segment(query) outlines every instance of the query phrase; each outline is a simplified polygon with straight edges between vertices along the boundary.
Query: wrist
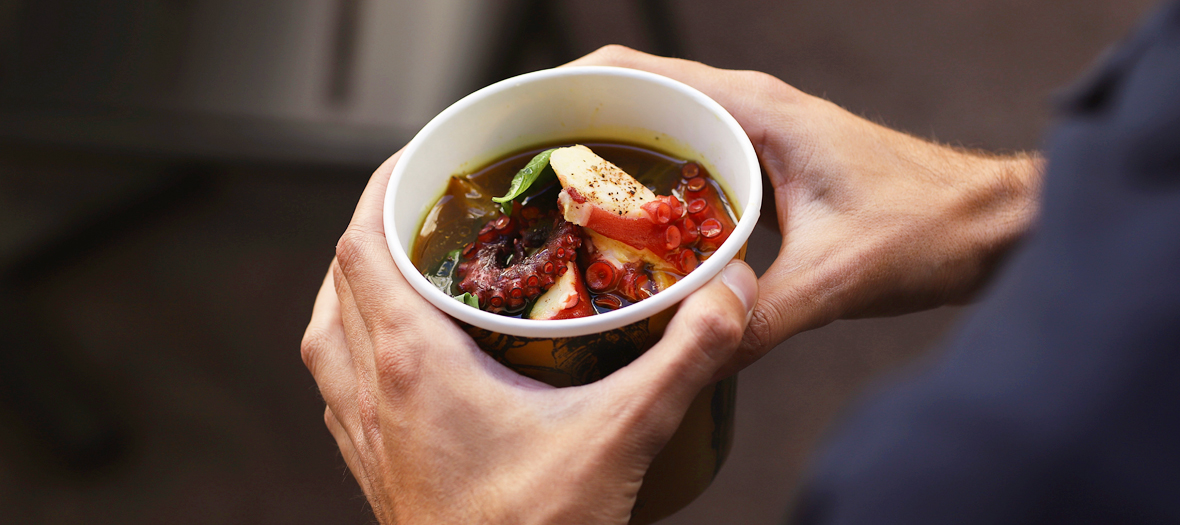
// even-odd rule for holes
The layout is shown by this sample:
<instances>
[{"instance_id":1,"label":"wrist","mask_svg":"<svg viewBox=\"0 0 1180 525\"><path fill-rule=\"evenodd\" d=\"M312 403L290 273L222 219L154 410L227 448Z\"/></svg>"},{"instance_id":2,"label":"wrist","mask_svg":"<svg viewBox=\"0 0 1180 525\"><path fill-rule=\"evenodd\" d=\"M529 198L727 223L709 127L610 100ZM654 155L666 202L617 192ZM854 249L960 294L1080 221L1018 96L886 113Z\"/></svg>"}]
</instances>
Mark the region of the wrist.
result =
<instances>
[{"instance_id":1,"label":"wrist","mask_svg":"<svg viewBox=\"0 0 1180 525\"><path fill-rule=\"evenodd\" d=\"M1012 156L988 158L989 166L981 172L973 189L963 195L962 206L965 213L961 216L962 234L960 241L965 244L970 262L965 270L958 294L950 298L950 303L959 304L970 302L978 290L984 286L1006 258L1032 229L1039 214L1041 185L1044 163L1043 159L1037 152Z\"/></svg>"},{"instance_id":2,"label":"wrist","mask_svg":"<svg viewBox=\"0 0 1180 525\"><path fill-rule=\"evenodd\" d=\"M969 303L1033 226L1038 213L1042 159L1036 154L996 156L954 149L896 133L895 140L885 151L900 152L886 164L905 167L888 179L889 185L877 187L870 207L881 212L873 219L874 229L850 248L852 265L838 265L852 274L839 280L841 293L834 295L838 317L853 318L900 314L942 306Z\"/></svg>"}]
</instances>

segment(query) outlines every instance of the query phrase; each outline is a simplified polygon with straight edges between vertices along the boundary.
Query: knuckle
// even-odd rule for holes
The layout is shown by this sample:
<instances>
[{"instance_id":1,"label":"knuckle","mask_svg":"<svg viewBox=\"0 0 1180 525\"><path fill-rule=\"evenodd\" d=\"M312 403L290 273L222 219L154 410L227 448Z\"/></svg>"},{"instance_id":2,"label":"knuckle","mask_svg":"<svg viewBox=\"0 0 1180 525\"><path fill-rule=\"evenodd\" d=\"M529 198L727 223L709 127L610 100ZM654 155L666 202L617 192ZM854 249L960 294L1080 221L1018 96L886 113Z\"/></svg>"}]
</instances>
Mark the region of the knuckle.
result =
<instances>
[{"instance_id":1,"label":"knuckle","mask_svg":"<svg viewBox=\"0 0 1180 525\"><path fill-rule=\"evenodd\" d=\"M410 389L419 376L420 364L418 357L420 349L425 346L426 342L412 332L399 330L393 331L383 330L381 334L374 337L374 367L382 389L391 388L397 391L405 391Z\"/></svg>"},{"instance_id":2,"label":"knuckle","mask_svg":"<svg viewBox=\"0 0 1180 525\"><path fill-rule=\"evenodd\" d=\"M740 369L758 360L773 346L771 326L771 319L763 309L756 307L745 329L731 364L735 371Z\"/></svg>"},{"instance_id":3,"label":"knuckle","mask_svg":"<svg viewBox=\"0 0 1180 525\"><path fill-rule=\"evenodd\" d=\"M599 48L589 55L604 64L619 65L631 64L641 53L625 46L617 44L609 44Z\"/></svg>"},{"instance_id":4,"label":"knuckle","mask_svg":"<svg viewBox=\"0 0 1180 525\"><path fill-rule=\"evenodd\" d=\"M732 312L728 312L719 303L711 302L705 305L698 313L695 323L696 334L706 348L721 347L729 348L735 345L741 340L744 329L741 318Z\"/></svg>"},{"instance_id":5,"label":"knuckle","mask_svg":"<svg viewBox=\"0 0 1180 525\"><path fill-rule=\"evenodd\" d=\"M350 226L341 237L336 246L336 258L341 269L344 273L348 273L351 268L355 266L356 262L365 257L373 241L371 234L354 227Z\"/></svg>"},{"instance_id":6,"label":"knuckle","mask_svg":"<svg viewBox=\"0 0 1180 525\"><path fill-rule=\"evenodd\" d=\"M309 328L304 335L300 346L301 356L306 368L314 375L322 355L328 345L328 337L324 332L318 329Z\"/></svg>"},{"instance_id":7,"label":"knuckle","mask_svg":"<svg viewBox=\"0 0 1180 525\"><path fill-rule=\"evenodd\" d=\"M744 73L749 76L748 81L757 87L766 90L777 89L785 85L783 81L776 77L768 73L760 71L747 71Z\"/></svg>"},{"instance_id":8,"label":"knuckle","mask_svg":"<svg viewBox=\"0 0 1180 525\"><path fill-rule=\"evenodd\" d=\"M771 344L771 320L764 309L756 307L754 311L743 335L743 347L749 347L749 351L760 354Z\"/></svg>"},{"instance_id":9,"label":"knuckle","mask_svg":"<svg viewBox=\"0 0 1180 525\"><path fill-rule=\"evenodd\" d=\"M760 94L765 97L787 102L796 102L803 93L771 74L759 71L747 71L737 73L743 76L741 80L750 92Z\"/></svg>"}]
</instances>

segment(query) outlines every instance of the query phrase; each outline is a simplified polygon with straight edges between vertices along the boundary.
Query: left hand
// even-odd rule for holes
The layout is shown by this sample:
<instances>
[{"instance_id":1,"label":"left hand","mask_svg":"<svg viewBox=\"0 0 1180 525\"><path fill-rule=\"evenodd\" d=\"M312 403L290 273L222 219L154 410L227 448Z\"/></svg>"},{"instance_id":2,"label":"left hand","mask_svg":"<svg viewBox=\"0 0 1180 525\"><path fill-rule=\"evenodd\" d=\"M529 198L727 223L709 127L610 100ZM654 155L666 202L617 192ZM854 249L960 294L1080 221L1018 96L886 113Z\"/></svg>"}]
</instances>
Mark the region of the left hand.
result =
<instances>
[{"instance_id":1,"label":"left hand","mask_svg":"<svg viewBox=\"0 0 1180 525\"><path fill-rule=\"evenodd\" d=\"M740 341L757 294L756 277L746 264L734 261L718 277L684 301L661 341L632 364L591 385L556 389L512 372L482 352L454 321L418 295L399 272L388 251L382 223L382 203L388 179L400 153L391 157L375 174L363 194L319 294L302 345L302 355L326 402L325 421L349 466L382 523L626 523L646 469L679 424L692 399L730 358Z\"/></svg>"},{"instance_id":2,"label":"left hand","mask_svg":"<svg viewBox=\"0 0 1180 525\"><path fill-rule=\"evenodd\" d=\"M1037 214L1042 161L1036 155L992 156L926 141L865 120L826 100L802 92L765 73L719 69L686 60L658 57L617 46L608 46L568 64L626 67L657 73L695 87L718 102L735 117L751 141L767 176L766 192L772 192L782 241L778 257L760 280L760 297L743 343L732 361L718 373L719 378L740 370L789 337L839 319L901 314L970 300L987 281L999 263L1030 228ZM768 205L762 215L772 215Z\"/></svg>"}]
</instances>

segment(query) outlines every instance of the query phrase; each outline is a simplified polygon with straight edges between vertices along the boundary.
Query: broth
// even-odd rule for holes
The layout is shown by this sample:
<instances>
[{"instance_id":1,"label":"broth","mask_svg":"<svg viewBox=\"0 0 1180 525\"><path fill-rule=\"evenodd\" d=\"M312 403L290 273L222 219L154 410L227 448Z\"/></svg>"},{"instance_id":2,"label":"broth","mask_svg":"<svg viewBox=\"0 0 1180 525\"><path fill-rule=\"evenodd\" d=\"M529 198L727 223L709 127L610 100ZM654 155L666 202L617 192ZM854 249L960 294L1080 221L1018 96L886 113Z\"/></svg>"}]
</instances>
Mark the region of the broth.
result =
<instances>
[{"instance_id":1,"label":"broth","mask_svg":"<svg viewBox=\"0 0 1180 525\"><path fill-rule=\"evenodd\" d=\"M516 173L547 147L537 147L511 154L471 173L452 176L443 195L425 216L410 252L413 264L437 286L449 295L458 296L464 293L460 288L461 276L455 275L462 264L472 262L474 242L498 219L504 221L501 205L493 202L491 198L506 194ZM711 194L724 210L722 224L729 222L725 236L732 232L736 218L725 194L703 167L696 163L632 144L597 142L584 142L594 153L617 166L657 195L672 195L685 206L684 218L698 208L689 204ZM684 276L700 261L706 260L718 246L701 240L677 249L676 261L684 263L674 268L645 264L636 280L646 282L630 294L586 287L595 314L623 307L666 288ZM556 179L546 185L528 190L510 217L523 222L536 222L537 236L552 232L543 223L551 216L562 222L557 198L563 187ZM594 259L586 251L592 249L580 243L575 268L585 276ZM529 297L523 306L508 308L497 313L518 317L529 311L536 297ZM710 232L689 220L697 232ZM530 221L522 215L538 215L542 218ZM679 230L689 235L684 222ZM524 231L522 238L532 233Z\"/></svg>"}]
</instances>

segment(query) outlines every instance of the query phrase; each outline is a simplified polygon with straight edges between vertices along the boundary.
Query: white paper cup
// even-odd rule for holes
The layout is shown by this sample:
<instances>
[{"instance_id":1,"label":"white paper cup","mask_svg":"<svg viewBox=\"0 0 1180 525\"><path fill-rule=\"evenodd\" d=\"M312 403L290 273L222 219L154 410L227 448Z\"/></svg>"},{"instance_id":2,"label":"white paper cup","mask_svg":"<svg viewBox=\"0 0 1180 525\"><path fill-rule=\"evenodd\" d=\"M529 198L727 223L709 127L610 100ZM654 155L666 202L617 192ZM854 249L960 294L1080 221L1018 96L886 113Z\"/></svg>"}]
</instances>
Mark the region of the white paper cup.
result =
<instances>
[{"instance_id":1,"label":"white paper cup","mask_svg":"<svg viewBox=\"0 0 1180 525\"><path fill-rule=\"evenodd\" d=\"M385 234L395 262L412 286L435 306L459 320L485 351L521 372L557 386L576 385L598 379L635 358L657 341L680 301L716 276L731 259L744 255L744 246L758 219L762 195L760 166L750 141L736 120L712 99L685 84L648 72L614 67L563 67L522 75L488 86L458 101L434 118L409 142L391 177L384 205ZM470 173L507 154L544 144L599 141L629 142L701 163L724 189L739 218L734 231L714 254L673 286L641 302L600 315L564 320L531 320L506 317L466 306L433 286L410 261L408 254L427 213L443 193L452 174ZM709 484L727 453L732 432L734 380L728 380L706 388L694 402L679 431L649 469L631 523L650 523L686 505Z\"/></svg>"}]
</instances>

